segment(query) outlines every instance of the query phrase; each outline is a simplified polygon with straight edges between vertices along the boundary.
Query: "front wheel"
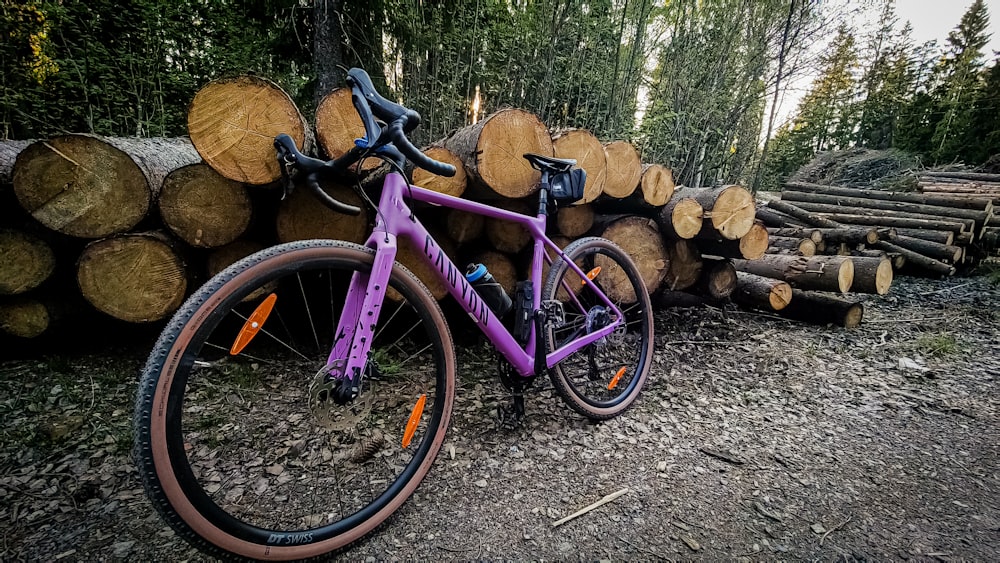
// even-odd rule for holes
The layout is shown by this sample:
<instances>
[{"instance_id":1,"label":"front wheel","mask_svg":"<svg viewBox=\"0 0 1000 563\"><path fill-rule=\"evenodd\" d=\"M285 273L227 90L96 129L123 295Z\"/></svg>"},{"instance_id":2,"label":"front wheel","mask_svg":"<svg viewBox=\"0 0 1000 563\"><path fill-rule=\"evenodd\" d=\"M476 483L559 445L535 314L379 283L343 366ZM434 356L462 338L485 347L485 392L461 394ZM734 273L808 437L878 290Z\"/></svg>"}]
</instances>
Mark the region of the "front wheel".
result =
<instances>
[{"instance_id":1,"label":"front wheel","mask_svg":"<svg viewBox=\"0 0 1000 563\"><path fill-rule=\"evenodd\" d=\"M352 383L359 389L356 399L345 399L328 377L338 359L329 357L341 317L368 319L369 312L345 306L350 284L364 288L372 268L373 250L335 240L288 243L256 254L223 271L192 296L164 330L149 359L140 382L135 413L135 456L147 494L166 521L185 539L212 556L264 559L305 559L321 556L351 543L379 525L410 496L427 473L443 441L454 398L455 359L450 333L436 301L415 277L396 264L374 334L368 366Z\"/></svg>"},{"instance_id":2,"label":"front wheel","mask_svg":"<svg viewBox=\"0 0 1000 563\"><path fill-rule=\"evenodd\" d=\"M564 324L549 324L546 336L547 348L550 352L581 336L603 328L615 320L612 311L595 290L599 288L624 315L624 322L611 334L575 352L548 371L555 389L571 408L592 420L605 420L618 415L631 406L639 396L649 373L653 348L653 325L651 301L639 271L626 253L611 241L595 237L578 239L564 249L565 257L553 261L542 294L543 301L560 301L564 312ZM569 261L574 262L587 277L582 277L569 267Z\"/></svg>"}]
</instances>

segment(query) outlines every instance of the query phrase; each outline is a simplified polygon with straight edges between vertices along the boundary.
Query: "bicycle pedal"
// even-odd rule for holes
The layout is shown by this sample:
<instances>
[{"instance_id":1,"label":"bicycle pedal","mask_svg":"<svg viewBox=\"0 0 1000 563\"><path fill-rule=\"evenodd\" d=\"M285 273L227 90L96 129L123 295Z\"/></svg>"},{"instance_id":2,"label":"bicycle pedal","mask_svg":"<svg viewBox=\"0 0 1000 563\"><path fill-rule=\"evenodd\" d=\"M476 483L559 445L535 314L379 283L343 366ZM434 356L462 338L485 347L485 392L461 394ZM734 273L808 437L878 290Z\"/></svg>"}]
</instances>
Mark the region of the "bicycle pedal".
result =
<instances>
[{"instance_id":1,"label":"bicycle pedal","mask_svg":"<svg viewBox=\"0 0 1000 563\"><path fill-rule=\"evenodd\" d=\"M544 300L541 304L543 310L545 311L547 324L551 325L554 328L560 328L566 324L564 304L560 301L556 300Z\"/></svg>"}]
</instances>

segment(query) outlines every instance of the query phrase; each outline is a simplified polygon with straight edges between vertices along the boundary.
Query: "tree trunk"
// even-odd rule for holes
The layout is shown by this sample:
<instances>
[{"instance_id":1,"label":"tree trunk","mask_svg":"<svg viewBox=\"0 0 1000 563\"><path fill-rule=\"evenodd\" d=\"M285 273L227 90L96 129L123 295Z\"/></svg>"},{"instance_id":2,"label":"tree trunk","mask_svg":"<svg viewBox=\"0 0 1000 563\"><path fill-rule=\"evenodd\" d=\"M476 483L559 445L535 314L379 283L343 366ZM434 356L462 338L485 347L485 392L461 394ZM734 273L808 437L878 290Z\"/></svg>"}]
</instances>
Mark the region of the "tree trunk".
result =
<instances>
[{"instance_id":1,"label":"tree trunk","mask_svg":"<svg viewBox=\"0 0 1000 563\"><path fill-rule=\"evenodd\" d=\"M590 230L594 223L594 213L593 209L589 204L579 205L559 208L555 216L557 229L559 233L567 237L574 238L582 236Z\"/></svg>"},{"instance_id":2,"label":"tree trunk","mask_svg":"<svg viewBox=\"0 0 1000 563\"><path fill-rule=\"evenodd\" d=\"M644 164L641 178L640 187L644 201L651 206L656 207L660 207L666 204L672 196L676 187L674 182L672 170L657 164Z\"/></svg>"},{"instance_id":3,"label":"tree trunk","mask_svg":"<svg viewBox=\"0 0 1000 563\"><path fill-rule=\"evenodd\" d=\"M650 219L641 217L626 217L611 224L602 232L601 236L617 244L629 255L637 267L649 293L655 292L660 286L667 273L667 251L655 222ZM601 271L602 286L609 297L631 303L637 300L624 272L620 270L609 261L605 268L612 271ZM599 256L596 261L601 261Z\"/></svg>"},{"instance_id":4,"label":"tree trunk","mask_svg":"<svg viewBox=\"0 0 1000 563\"><path fill-rule=\"evenodd\" d=\"M987 211L928 205L898 201L887 201L870 199L843 197L824 194L786 191L782 193L782 201L793 201L804 210L810 211L856 213L855 209L862 209L870 211L878 210L894 214L899 213L903 216L918 215L925 216L952 217L973 220L980 224L984 223L992 214Z\"/></svg>"},{"instance_id":5,"label":"tree trunk","mask_svg":"<svg viewBox=\"0 0 1000 563\"><path fill-rule=\"evenodd\" d=\"M485 217L479 214L467 212L456 209L450 209L447 214L445 222L446 230L448 235L456 244L461 245L471 242L479 238L483 234L485 227Z\"/></svg>"},{"instance_id":6,"label":"tree trunk","mask_svg":"<svg viewBox=\"0 0 1000 563\"><path fill-rule=\"evenodd\" d=\"M56 259L49 245L37 237L23 231L11 229L0 229L0 295L10 295L21 294L37 287L50 277L56 266Z\"/></svg>"},{"instance_id":7,"label":"tree trunk","mask_svg":"<svg viewBox=\"0 0 1000 563\"><path fill-rule=\"evenodd\" d=\"M976 231L976 220L968 219L950 216L936 215L929 215L921 213L912 213L896 211L870 209L866 208L846 207L828 204L818 204L802 202L797 202L803 209L828 218L834 215L858 215L876 218L895 219L912 219L957 222L963 224L965 230Z\"/></svg>"},{"instance_id":8,"label":"tree trunk","mask_svg":"<svg viewBox=\"0 0 1000 563\"><path fill-rule=\"evenodd\" d=\"M467 178L462 161L459 157L444 147L436 147L432 146L424 150L423 153L434 160L450 164L455 167L456 173L453 177L439 176L416 166L412 173L413 184L433 191L460 198L467 188Z\"/></svg>"},{"instance_id":9,"label":"tree trunk","mask_svg":"<svg viewBox=\"0 0 1000 563\"><path fill-rule=\"evenodd\" d=\"M849 291L853 280L853 264L849 257L835 256L825 256L803 257L768 254L759 259L751 261L743 260L733 260L737 270L786 281L795 288L825 291L838 291L842 293Z\"/></svg>"},{"instance_id":10,"label":"tree trunk","mask_svg":"<svg viewBox=\"0 0 1000 563\"><path fill-rule=\"evenodd\" d=\"M0 140L0 190L4 186L11 184L13 180L13 170L16 159L19 153L30 145L36 141L31 140Z\"/></svg>"},{"instance_id":11,"label":"tree trunk","mask_svg":"<svg viewBox=\"0 0 1000 563\"><path fill-rule=\"evenodd\" d=\"M608 171L607 156L603 146L597 138L589 131L581 129L576 129L558 133L552 136L553 153L556 158L576 159L578 167L582 168L587 175L582 203L588 203L593 201L603 193Z\"/></svg>"},{"instance_id":12,"label":"tree trunk","mask_svg":"<svg viewBox=\"0 0 1000 563\"><path fill-rule=\"evenodd\" d=\"M504 197L520 199L537 191L541 176L522 155L526 153L533 153L549 156L553 154L552 142L544 125L535 115L518 109L505 109L492 114L476 124L460 129L443 141L443 145L463 160L467 172L475 182Z\"/></svg>"},{"instance_id":13,"label":"tree trunk","mask_svg":"<svg viewBox=\"0 0 1000 563\"><path fill-rule=\"evenodd\" d=\"M273 143L274 138L281 133L288 134L305 155L311 153L313 141L311 129L289 95L274 83L259 77L240 76L233 78L216 79L198 90L188 109L188 132L195 148L208 165L229 179L255 185L269 184L280 179L280 171Z\"/></svg>"},{"instance_id":14,"label":"tree trunk","mask_svg":"<svg viewBox=\"0 0 1000 563\"><path fill-rule=\"evenodd\" d=\"M737 286L731 297L735 302L766 310L778 311L786 307L792 298L792 287L786 282L781 280L749 273L737 271Z\"/></svg>"},{"instance_id":15,"label":"tree trunk","mask_svg":"<svg viewBox=\"0 0 1000 563\"><path fill-rule=\"evenodd\" d=\"M703 265L703 261L697 247L693 241L684 239L668 240L664 240L667 251L667 272L662 285L668 290L684 290L694 285L699 278Z\"/></svg>"},{"instance_id":16,"label":"tree trunk","mask_svg":"<svg viewBox=\"0 0 1000 563\"><path fill-rule=\"evenodd\" d=\"M755 219L762 221L768 228L809 228L806 222L766 206L758 206L755 212Z\"/></svg>"},{"instance_id":17,"label":"tree trunk","mask_svg":"<svg viewBox=\"0 0 1000 563\"><path fill-rule=\"evenodd\" d=\"M817 251L815 242L807 238L781 237L770 237L768 241L768 253L786 253L784 251L791 251L792 254L809 257L815 255Z\"/></svg>"},{"instance_id":18,"label":"tree trunk","mask_svg":"<svg viewBox=\"0 0 1000 563\"><path fill-rule=\"evenodd\" d=\"M323 98L344 83L344 73L340 70L339 66L344 64L343 51L343 43L340 0L313 0L313 70L316 78L314 96L314 103L317 107Z\"/></svg>"},{"instance_id":19,"label":"tree trunk","mask_svg":"<svg viewBox=\"0 0 1000 563\"><path fill-rule=\"evenodd\" d=\"M352 188L336 184L326 184L323 191L342 202L360 207L361 213L355 216L348 215L334 211L319 203L313 195L304 190L297 190L281 202L276 219L276 232L279 243L311 239L325 239L344 240L361 244L366 240L369 233L369 212L367 206Z\"/></svg>"},{"instance_id":20,"label":"tree trunk","mask_svg":"<svg viewBox=\"0 0 1000 563\"><path fill-rule=\"evenodd\" d=\"M97 309L117 319L138 323L161 320L171 314L182 304L187 288L187 274L183 261L166 238L158 233L140 233L123 235L92 242L84 250L77 264L77 280L83 297Z\"/></svg>"},{"instance_id":21,"label":"tree trunk","mask_svg":"<svg viewBox=\"0 0 1000 563\"><path fill-rule=\"evenodd\" d=\"M935 259L955 263L960 261L962 254L962 248L955 246L942 244L913 237L898 235L892 235L887 237L888 241L896 245Z\"/></svg>"},{"instance_id":22,"label":"tree trunk","mask_svg":"<svg viewBox=\"0 0 1000 563\"><path fill-rule=\"evenodd\" d=\"M953 275L956 271L954 267L919 253L885 241L879 241L873 247L889 252L901 254L906 257L907 263L938 275L949 276Z\"/></svg>"},{"instance_id":23,"label":"tree trunk","mask_svg":"<svg viewBox=\"0 0 1000 563\"><path fill-rule=\"evenodd\" d=\"M158 201L159 211L164 224L176 235L187 243L196 247L211 248L225 245L237 239L249 226L252 213L252 206L244 185L224 177L207 165L199 163L175 169L165 179Z\"/></svg>"},{"instance_id":24,"label":"tree trunk","mask_svg":"<svg viewBox=\"0 0 1000 563\"><path fill-rule=\"evenodd\" d=\"M770 237L765 227L758 223L753 226L749 232L738 240L718 239L707 239L700 236L694 240L702 254L711 255L728 258L741 258L751 260L757 259L765 254L769 246Z\"/></svg>"},{"instance_id":25,"label":"tree trunk","mask_svg":"<svg viewBox=\"0 0 1000 563\"><path fill-rule=\"evenodd\" d=\"M657 222L664 236L670 238L690 239L696 236L702 229L704 211L702 205L692 198L682 195L687 190L677 190L660 211L657 217Z\"/></svg>"},{"instance_id":26,"label":"tree trunk","mask_svg":"<svg viewBox=\"0 0 1000 563\"><path fill-rule=\"evenodd\" d=\"M708 223L703 223L701 231L713 230L719 233L723 238L735 240L747 234L753 225L756 211L753 198L748 190L741 186L735 185L713 188L689 188L682 190L685 197L691 197L701 205L705 212L704 217L712 220Z\"/></svg>"},{"instance_id":27,"label":"tree trunk","mask_svg":"<svg viewBox=\"0 0 1000 563\"><path fill-rule=\"evenodd\" d=\"M853 256L851 258L854 265L854 276L851 291L857 293L874 293L880 295L887 295L893 280L893 269L892 262L886 257L875 257Z\"/></svg>"},{"instance_id":28,"label":"tree trunk","mask_svg":"<svg viewBox=\"0 0 1000 563\"><path fill-rule=\"evenodd\" d=\"M721 300L729 298L737 287L737 273L730 260L722 258L703 257L703 268L694 289L699 293L705 295L714 300Z\"/></svg>"},{"instance_id":29,"label":"tree trunk","mask_svg":"<svg viewBox=\"0 0 1000 563\"><path fill-rule=\"evenodd\" d=\"M786 214L810 226L826 228L842 228L841 224L835 221L814 213L811 213L802 208L785 201L777 200L772 200L767 203L769 208Z\"/></svg>"},{"instance_id":30,"label":"tree trunk","mask_svg":"<svg viewBox=\"0 0 1000 563\"><path fill-rule=\"evenodd\" d=\"M821 241L830 244L835 244L846 243L850 245L867 244L873 244L881 239L878 228L873 227L845 225L839 228L833 229L828 228L818 229L821 237Z\"/></svg>"},{"instance_id":31,"label":"tree trunk","mask_svg":"<svg viewBox=\"0 0 1000 563\"><path fill-rule=\"evenodd\" d=\"M845 328L854 328L861 324L863 316L863 305L859 302L850 301L844 298L811 291L802 291L794 289L792 298L787 307L778 312L780 316L803 322L820 325L831 324Z\"/></svg>"},{"instance_id":32,"label":"tree trunk","mask_svg":"<svg viewBox=\"0 0 1000 563\"><path fill-rule=\"evenodd\" d=\"M638 153L633 145L625 141L614 141L604 146L607 157L607 176L602 194L612 197L621 199L627 197L633 193L639 185L642 173L642 164Z\"/></svg>"},{"instance_id":33,"label":"tree trunk","mask_svg":"<svg viewBox=\"0 0 1000 563\"><path fill-rule=\"evenodd\" d=\"M484 264L489 272L511 298L514 296L518 279L517 268L515 262L508 256L502 253L494 251L485 251L474 256L470 263L476 264L480 263ZM459 264L460 268L465 265ZM543 273L543 284L545 278Z\"/></svg>"},{"instance_id":34,"label":"tree trunk","mask_svg":"<svg viewBox=\"0 0 1000 563\"><path fill-rule=\"evenodd\" d=\"M769 227L767 229L768 234L775 237L807 238L816 243L820 243L824 241L823 230L814 228L792 227L779 228ZM760 211L758 208L758 216Z\"/></svg>"},{"instance_id":35,"label":"tree trunk","mask_svg":"<svg viewBox=\"0 0 1000 563\"><path fill-rule=\"evenodd\" d=\"M83 238L99 238L131 229L145 217L160 191L164 179L173 169L198 162L199 158L189 141L183 138L104 138L88 135L69 135L33 143L19 154L14 169L14 190L20 205L45 226L60 233Z\"/></svg>"},{"instance_id":36,"label":"tree trunk","mask_svg":"<svg viewBox=\"0 0 1000 563\"><path fill-rule=\"evenodd\" d=\"M800 192L869 200L877 200L949 207L985 211L991 210L993 204L990 199L958 199L947 196L936 196L927 194L858 189L798 182L786 182L785 187ZM782 198L792 200L795 198L785 198L783 191Z\"/></svg>"},{"instance_id":37,"label":"tree trunk","mask_svg":"<svg viewBox=\"0 0 1000 563\"><path fill-rule=\"evenodd\" d=\"M851 225L862 225L880 227L905 228L922 228L930 230L947 230L956 233L966 232L970 225L959 221L927 219L919 219L869 215L830 213L825 213L821 215L844 226Z\"/></svg>"}]
</instances>

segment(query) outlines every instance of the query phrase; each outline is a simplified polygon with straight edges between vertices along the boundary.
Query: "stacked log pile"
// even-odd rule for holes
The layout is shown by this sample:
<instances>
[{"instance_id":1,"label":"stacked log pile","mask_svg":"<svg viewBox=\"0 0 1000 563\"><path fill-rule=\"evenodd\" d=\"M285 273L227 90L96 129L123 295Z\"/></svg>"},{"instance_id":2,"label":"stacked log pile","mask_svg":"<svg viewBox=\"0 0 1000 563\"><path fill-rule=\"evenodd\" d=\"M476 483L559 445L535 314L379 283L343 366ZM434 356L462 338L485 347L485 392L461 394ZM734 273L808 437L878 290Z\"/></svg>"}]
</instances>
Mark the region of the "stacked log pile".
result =
<instances>
[{"instance_id":1,"label":"stacked log pile","mask_svg":"<svg viewBox=\"0 0 1000 563\"><path fill-rule=\"evenodd\" d=\"M953 205L975 210L985 200L995 207L1000 205L1000 174L994 174L963 172L943 172L924 172L917 179L922 194L940 199ZM961 241L967 244L966 258L973 263L991 256L1000 255L1000 217L995 213L986 220L977 240Z\"/></svg>"}]
</instances>

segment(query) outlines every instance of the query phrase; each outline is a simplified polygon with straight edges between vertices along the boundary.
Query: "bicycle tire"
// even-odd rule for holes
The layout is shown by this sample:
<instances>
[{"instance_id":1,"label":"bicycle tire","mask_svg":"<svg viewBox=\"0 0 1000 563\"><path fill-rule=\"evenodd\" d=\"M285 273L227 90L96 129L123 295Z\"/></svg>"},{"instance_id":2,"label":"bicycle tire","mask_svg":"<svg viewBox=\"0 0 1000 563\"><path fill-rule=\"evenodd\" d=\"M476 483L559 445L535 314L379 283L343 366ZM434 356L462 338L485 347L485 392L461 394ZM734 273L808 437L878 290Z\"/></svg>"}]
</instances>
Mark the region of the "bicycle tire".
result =
<instances>
[{"instance_id":1,"label":"bicycle tire","mask_svg":"<svg viewBox=\"0 0 1000 563\"><path fill-rule=\"evenodd\" d=\"M606 308L593 288L598 286L609 295L626 317L624 328L571 354L548 370L557 394L575 411L593 420L606 420L621 414L637 400L648 377L653 350L653 323L651 301L639 271L626 253L611 241L597 237L587 237L573 242L564 249L565 259L561 257L553 261L543 289L542 300L563 302L565 322L561 327L550 322L545 337L547 352L552 351L582 334L598 329L609 320L605 312ZM569 260L578 264L583 272L594 276L591 281L585 281L569 267Z\"/></svg>"},{"instance_id":2,"label":"bicycle tire","mask_svg":"<svg viewBox=\"0 0 1000 563\"><path fill-rule=\"evenodd\" d=\"M416 276L397 263L392 270L389 285L397 301L386 299L372 348L381 361L366 371L359 398L343 406L317 399L322 393L304 397L302 392L329 370L330 339L321 341L321 331L331 339L337 322L325 323L318 308L299 309L321 295L332 302L347 291L338 282L370 273L375 251L352 243L314 240L289 243L259 252L222 271L190 297L165 328L150 355L139 384L134 417L134 455L145 490L158 512L180 536L212 557L282 560L320 558L344 547L372 531L401 506L427 474L445 437L455 393L455 359L450 330L436 301ZM265 294L279 296L267 321L243 351L234 357L216 349L232 340L232 327L248 323L246 311L258 310ZM295 335L300 325L286 322L306 313L320 353L313 358ZM406 423L416 417L413 441L404 449ZM293 343L307 360L289 361L288 343ZM245 453L241 446L274 450ZM393 345L383 349L381 335ZM331 319L340 314L331 306Z\"/></svg>"}]
</instances>

